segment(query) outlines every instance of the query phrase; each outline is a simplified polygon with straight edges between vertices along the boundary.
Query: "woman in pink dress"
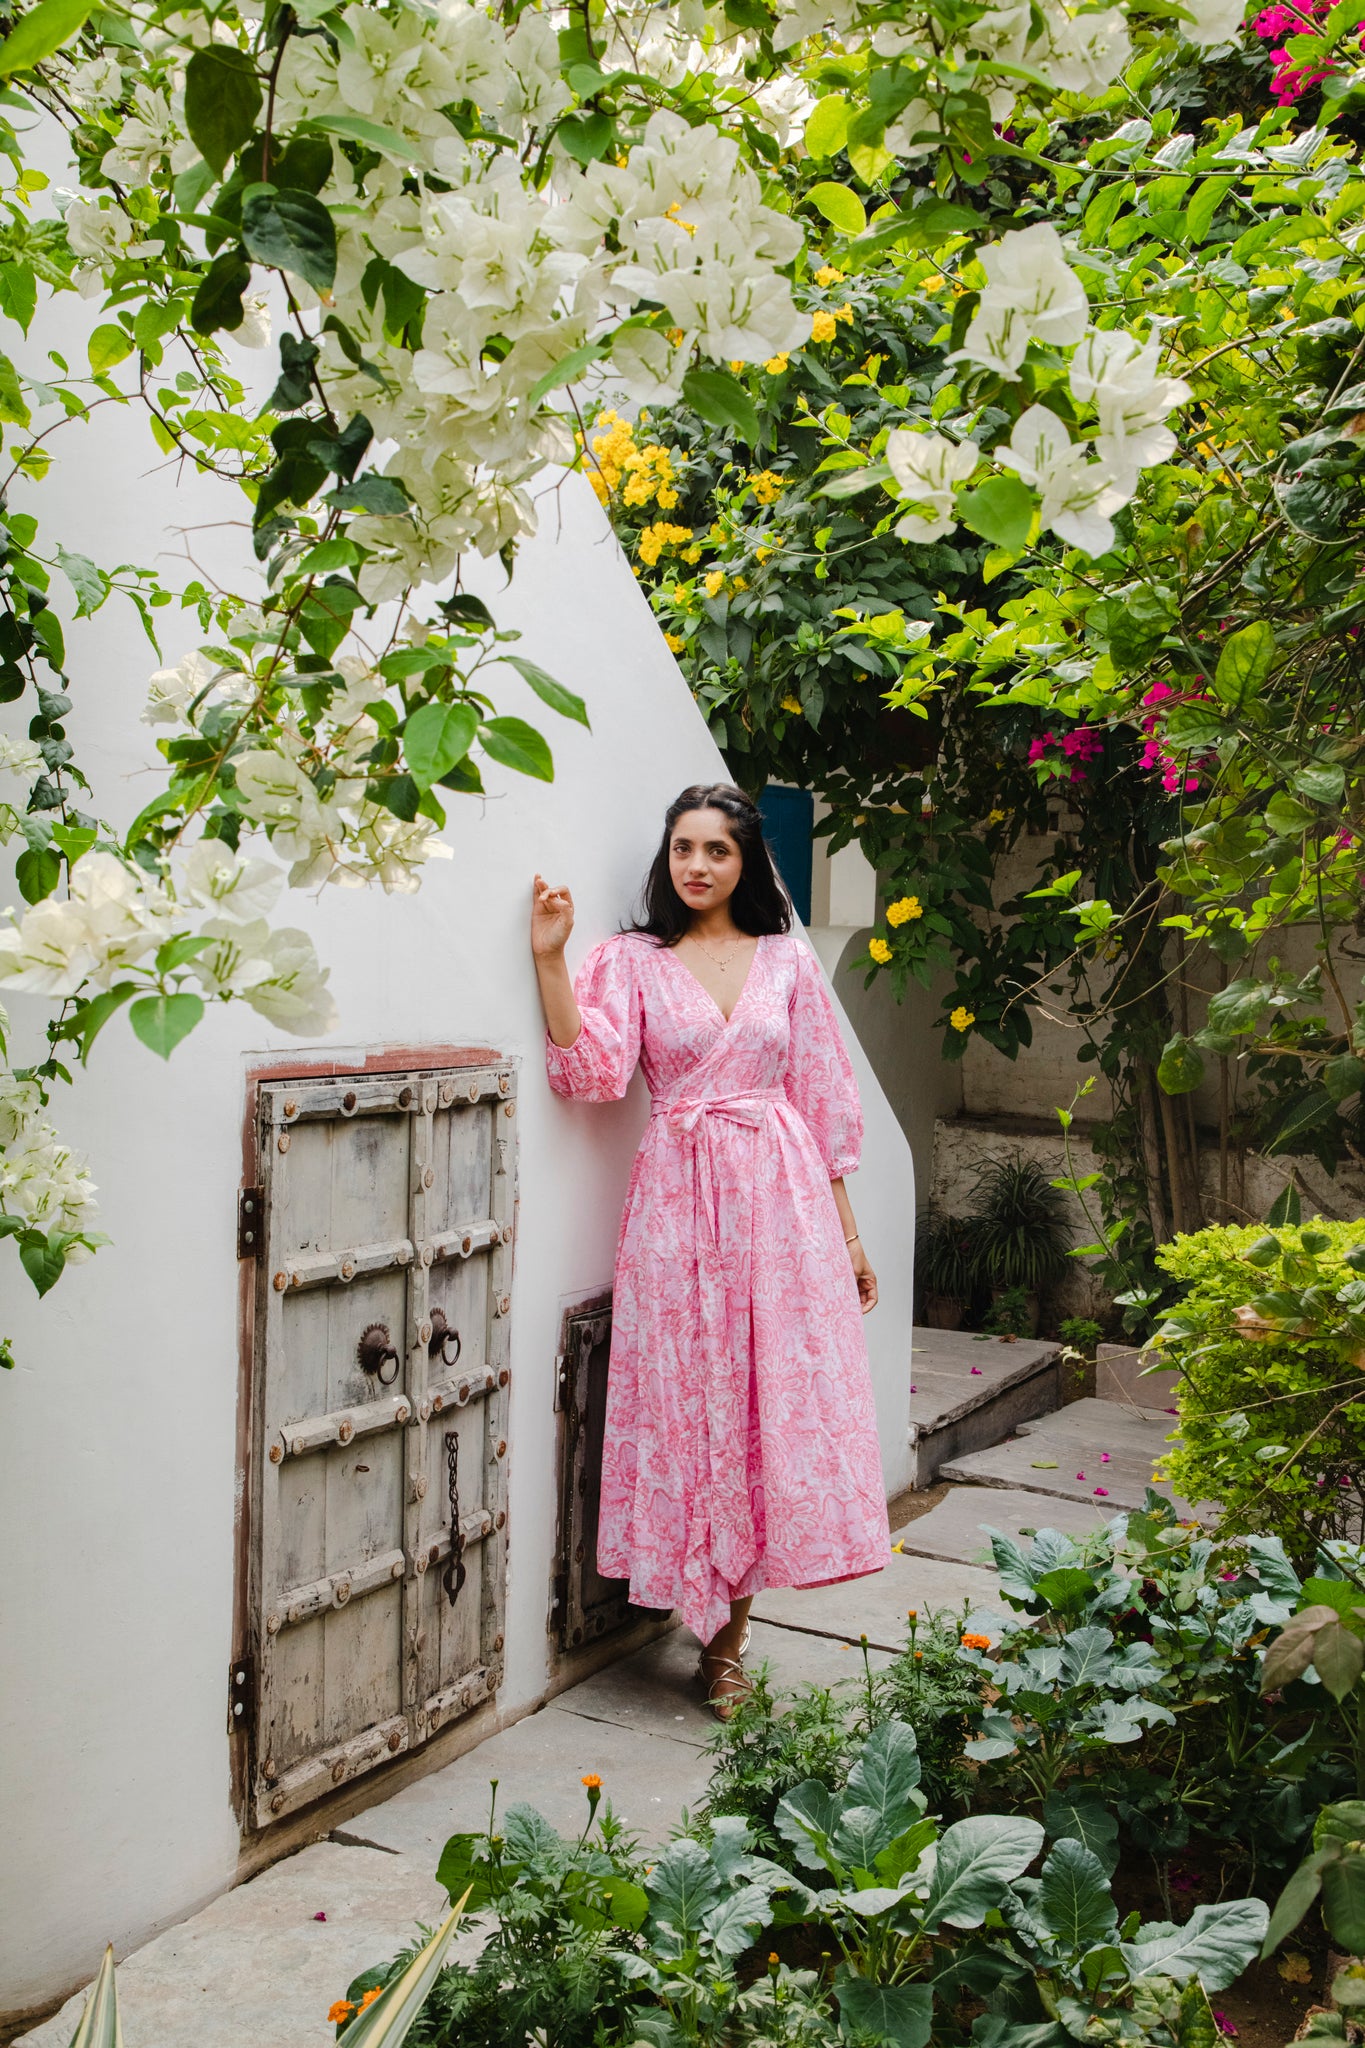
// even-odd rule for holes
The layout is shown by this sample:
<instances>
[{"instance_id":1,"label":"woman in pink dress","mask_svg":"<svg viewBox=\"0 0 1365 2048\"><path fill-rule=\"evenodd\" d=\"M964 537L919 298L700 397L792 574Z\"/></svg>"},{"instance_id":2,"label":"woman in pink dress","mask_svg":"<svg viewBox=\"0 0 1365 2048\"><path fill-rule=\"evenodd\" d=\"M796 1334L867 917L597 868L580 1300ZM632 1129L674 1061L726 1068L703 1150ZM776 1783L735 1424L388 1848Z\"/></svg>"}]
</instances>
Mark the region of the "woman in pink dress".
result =
<instances>
[{"instance_id":1,"label":"woman in pink dress","mask_svg":"<svg viewBox=\"0 0 1365 2048\"><path fill-rule=\"evenodd\" d=\"M669 809L638 924L593 949L571 987L563 955L574 916L570 892L535 879L531 942L548 1026L547 1063L553 1089L586 1102L620 1099L639 1061L652 1095L652 1115L632 1170L617 1253L598 1556L604 1575L629 1579L632 1602L680 1612L704 1645L699 1668L715 1713L724 1720L747 1687L741 1661L752 1597L763 1588L826 1584L882 1570L889 1558L889 1533L870 1378L860 1320L877 1302L877 1283L860 1241L843 1177L858 1165L863 1124L854 1079L818 962L797 936L752 803L735 787L689 787Z\"/></svg>"}]
</instances>

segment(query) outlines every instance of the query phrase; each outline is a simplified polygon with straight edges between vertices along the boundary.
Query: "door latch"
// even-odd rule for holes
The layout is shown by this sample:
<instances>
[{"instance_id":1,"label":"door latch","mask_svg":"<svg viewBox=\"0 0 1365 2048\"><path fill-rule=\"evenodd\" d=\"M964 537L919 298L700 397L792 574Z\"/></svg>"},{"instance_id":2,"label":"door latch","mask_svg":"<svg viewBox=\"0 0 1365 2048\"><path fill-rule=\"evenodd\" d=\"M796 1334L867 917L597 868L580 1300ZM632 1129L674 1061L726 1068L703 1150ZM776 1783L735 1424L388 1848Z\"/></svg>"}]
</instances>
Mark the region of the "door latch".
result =
<instances>
[{"instance_id":1,"label":"door latch","mask_svg":"<svg viewBox=\"0 0 1365 2048\"><path fill-rule=\"evenodd\" d=\"M237 1659L230 1665L229 1680L228 1729L230 1734L247 1734L251 1732L252 1712L255 1694L255 1669L254 1658L248 1656Z\"/></svg>"},{"instance_id":2,"label":"door latch","mask_svg":"<svg viewBox=\"0 0 1365 2048\"><path fill-rule=\"evenodd\" d=\"M262 1258L264 1247L264 1188L259 1186L240 1188L238 1195L237 1224L237 1255L239 1260Z\"/></svg>"}]
</instances>

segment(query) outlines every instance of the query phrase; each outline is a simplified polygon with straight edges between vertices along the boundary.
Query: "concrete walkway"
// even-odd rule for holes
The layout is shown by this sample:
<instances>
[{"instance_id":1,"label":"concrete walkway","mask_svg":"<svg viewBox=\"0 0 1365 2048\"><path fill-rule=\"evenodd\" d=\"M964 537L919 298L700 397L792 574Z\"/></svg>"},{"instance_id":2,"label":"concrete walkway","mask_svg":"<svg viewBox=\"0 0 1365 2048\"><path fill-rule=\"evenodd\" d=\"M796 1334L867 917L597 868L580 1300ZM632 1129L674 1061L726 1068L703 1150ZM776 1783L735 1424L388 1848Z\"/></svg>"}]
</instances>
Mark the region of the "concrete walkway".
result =
<instances>
[{"instance_id":1,"label":"concrete walkway","mask_svg":"<svg viewBox=\"0 0 1365 2048\"><path fill-rule=\"evenodd\" d=\"M355 1974L390 1957L447 1906L433 1873L447 1837L488 1823L491 1779L498 1780L498 1802L534 1804L561 1833L578 1832L587 1816L581 1777L597 1772L617 1814L646 1842L665 1838L684 1810L700 1804L710 1771L706 1748L715 1728L693 1675L697 1644L680 1629L591 1677L443 1769L356 1816L326 1839L292 1855L119 1962L120 2002L126 2048L326 2048L334 2036L325 2015ZM1043 1345L1002 1356L958 1338L950 1357L925 1357L935 1333L916 1332L916 1370L926 1379L924 1424L949 1456L943 1475L968 1481L895 1534L899 1547L887 1571L869 1579L816 1590L769 1592L755 1602L751 1665L765 1659L777 1690L858 1675L861 1634L877 1667L905 1644L907 1609L990 1616L997 1588L983 1523L1015 1536L1047 1525L1079 1534L1099 1526L1141 1489L1163 1447L1170 1420L1095 1401L1037 1415ZM67 2048L83 2006L83 1993L22 2041L30 2048ZM993 1448L965 1449L991 1435L967 1413L978 1405L1018 1434ZM468 1953L481 1937L472 1927L454 1953ZM1097 1499L1101 1470L1117 1482Z\"/></svg>"}]
</instances>

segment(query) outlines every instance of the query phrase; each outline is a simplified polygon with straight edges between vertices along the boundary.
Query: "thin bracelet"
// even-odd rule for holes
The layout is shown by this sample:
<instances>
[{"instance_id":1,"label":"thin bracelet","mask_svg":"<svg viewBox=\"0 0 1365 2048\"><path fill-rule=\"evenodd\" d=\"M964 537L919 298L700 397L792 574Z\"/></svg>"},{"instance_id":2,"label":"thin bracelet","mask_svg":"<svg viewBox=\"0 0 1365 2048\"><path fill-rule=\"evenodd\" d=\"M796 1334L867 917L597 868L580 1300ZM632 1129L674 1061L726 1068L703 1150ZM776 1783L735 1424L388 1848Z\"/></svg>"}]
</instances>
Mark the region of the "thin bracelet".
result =
<instances>
[{"instance_id":1,"label":"thin bracelet","mask_svg":"<svg viewBox=\"0 0 1365 2048\"><path fill-rule=\"evenodd\" d=\"M847 1236L844 1241L847 1245L859 1240L859 1233L855 1232L851 1236Z\"/></svg>"}]
</instances>

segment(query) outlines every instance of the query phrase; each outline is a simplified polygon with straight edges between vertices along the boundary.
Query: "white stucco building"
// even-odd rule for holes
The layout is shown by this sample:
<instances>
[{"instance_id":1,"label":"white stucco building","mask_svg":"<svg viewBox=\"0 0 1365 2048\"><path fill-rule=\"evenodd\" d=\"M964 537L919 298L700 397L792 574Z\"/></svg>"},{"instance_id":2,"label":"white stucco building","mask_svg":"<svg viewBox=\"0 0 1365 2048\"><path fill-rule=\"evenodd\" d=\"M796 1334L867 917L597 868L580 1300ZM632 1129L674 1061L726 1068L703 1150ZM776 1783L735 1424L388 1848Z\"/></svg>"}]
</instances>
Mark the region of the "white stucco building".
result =
<instances>
[{"instance_id":1,"label":"white stucco building","mask_svg":"<svg viewBox=\"0 0 1365 2048\"><path fill-rule=\"evenodd\" d=\"M508 669L499 703L538 722L556 752L551 788L488 767L489 799L451 802L451 847L413 898L332 891L287 906L330 965L342 1029L317 1046L284 1038L242 1007L218 1007L164 1066L117 1020L55 1111L65 1135L89 1155L111 1244L40 1304L3 1246L4 1323L19 1364L0 1389L3 1555L2 2016L37 2010L90 1976L106 1939L122 1952L281 1852L527 1710L621 1641L562 1647L564 1582L559 1364L567 1341L593 1352L629 1162L647 1108L641 1085L609 1109L567 1104L549 1094L526 926L533 870L570 882L579 908L571 965L627 913L671 798L684 783L721 776L721 759L590 492L570 478L506 587L495 566L475 583L528 654L588 701L591 733L549 715ZM66 437L40 498L44 527L97 561L148 560L179 543L241 587L248 539L221 487L156 468L141 422L114 408ZM865 1162L851 1189L883 1298L868 1326L888 1494L905 1483L914 1188L908 1143L854 1041L867 1121ZM101 812L125 824L153 792L151 735L137 721L153 659L132 610L115 604L68 634L74 708L68 724ZM455 1436L467 1583L451 1604L447 1464ZM268 1188L267 1245L238 1241L240 1190ZM190 642L191 623L162 612L171 660ZM37 1004L12 998L15 1027L33 1032Z\"/></svg>"}]
</instances>

